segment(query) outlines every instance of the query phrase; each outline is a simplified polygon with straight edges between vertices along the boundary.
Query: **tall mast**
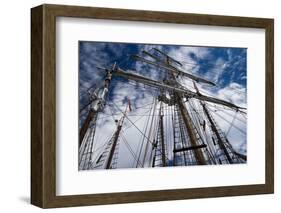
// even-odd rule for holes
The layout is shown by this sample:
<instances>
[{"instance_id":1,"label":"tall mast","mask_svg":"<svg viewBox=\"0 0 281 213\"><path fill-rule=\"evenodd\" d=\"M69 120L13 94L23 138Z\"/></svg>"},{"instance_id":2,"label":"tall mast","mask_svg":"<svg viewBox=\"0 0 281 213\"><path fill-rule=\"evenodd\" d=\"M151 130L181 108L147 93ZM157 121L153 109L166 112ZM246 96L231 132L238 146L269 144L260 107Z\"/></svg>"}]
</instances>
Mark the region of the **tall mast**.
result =
<instances>
[{"instance_id":1,"label":"tall mast","mask_svg":"<svg viewBox=\"0 0 281 213\"><path fill-rule=\"evenodd\" d=\"M233 164L233 161L229 154L227 149L221 136L219 133L219 132L206 106L206 104L201 101L200 102L200 103L203 108L204 112L206 115L210 124L211 124L211 129L215 134L218 141L218 144L221 150L223 150L223 152L225 155L227 159L230 164Z\"/></svg>"},{"instance_id":2,"label":"tall mast","mask_svg":"<svg viewBox=\"0 0 281 213\"><path fill-rule=\"evenodd\" d=\"M95 112L91 109L90 109L85 120L83 125L82 126L80 130L79 137L79 147L81 146L82 142L87 131L89 127L91 121L92 121L95 114Z\"/></svg>"},{"instance_id":3,"label":"tall mast","mask_svg":"<svg viewBox=\"0 0 281 213\"><path fill-rule=\"evenodd\" d=\"M167 165L166 162L165 145L164 136L163 118L164 114L162 112L162 101L161 103L159 112L160 120L160 127L161 143L161 150L162 166L165 167Z\"/></svg>"},{"instance_id":4,"label":"tall mast","mask_svg":"<svg viewBox=\"0 0 281 213\"><path fill-rule=\"evenodd\" d=\"M192 148L194 152L196 160L199 165L203 165L207 164L207 163L201 150L204 147L199 144L198 145L198 141L195 135L191 118L183 102L181 97L176 97L176 100L179 106L180 111L185 125L188 132L188 134Z\"/></svg>"},{"instance_id":5,"label":"tall mast","mask_svg":"<svg viewBox=\"0 0 281 213\"><path fill-rule=\"evenodd\" d=\"M192 117L185 104L185 102L189 102L191 98L196 99L200 102L205 102L204 101L222 105L234 109L238 110L242 108L232 103L213 97L204 95L197 92L194 92L182 86L177 80L178 76L184 76L196 82L202 82L211 85L215 85L214 83L200 77L184 72L176 66L182 66L181 63L159 50L154 48L154 51L161 55L161 57L144 51L144 54L155 60L153 62L138 55L132 55L133 60L138 60L159 68L163 68L166 72L166 76L167 78L162 81L154 80L138 74L134 74L131 70L127 72L117 67L112 74L142 83L169 93L172 98L167 98L165 94L158 96L159 100L166 104L178 106L179 110L179 115L182 119L187 135L189 139L185 146L179 149L175 149L173 153L191 151L197 164L202 165L211 163L210 162L209 150L202 137L198 131ZM230 150L232 145L228 144L224 146L226 150ZM161 124L159 124L159 129L161 132ZM162 144L156 143L156 147ZM214 121L212 125L216 125ZM231 159L227 161L231 162ZM218 129L217 132L219 134Z\"/></svg>"},{"instance_id":6,"label":"tall mast","mask_svg":"<svg viewBox=\"0 0 281 213\"><path fill-rule=\"evenodd\" d=\"M117 125L115 132L111 135L113 136L108 140L106 145L101 154L97 157L95 161L91 162L91 168L96 169L112 169L116 166L117 162L117 158L119 146L119 141L121 134L122 129L125 118L127 115L127 110L131 111L130 100L128 100L128 104L126 107L125 112L121 111L123 115L119 120L118 122L116 119Z\"/></svg>"},{"instance_id":7,"label":"tall mast","mask_svg":"<svg viewBox=\"0 0 281 213\"><path fill-rule=\"evenodd\" d=\"M79 137L80 154L80 150L84 150L83 153L90 153L81 158L82 169L96 168L111 169L116 168L120 142L123 130L122 129L124 122L126 116L129 103L124 111L120 110L123 115L119 120L116 120L116 128L99 157L95 159L92 150L93 139L95 132L95 123L99 112L102 112L104 108L112 75L123 77L127 79L136 81L157 89L162 93L158 95L157 102L161 104L156 116L152 118L151 128L153 125L153 130L150 130L146 138L146 130L143 134L148 141L143 153L142 145L141 145L139 157L135 158L137 156L129 146L132 156L138 161L143 154L143 166L146 161L147 152L150 153L149 163L152 167L159 166L165 167L170 165L169 157L172 152L174 158L173 162L174 166L181 165L198 165L215 164L221 161L220 156L223 156L225 163L246 162L246 156L235 152L224 133L220 129L208 108L206 102L210 102L238 110L241 108L229 102L213 97L201 94L195 84L195 82L201 82L211 85L215 84L200 77L182 71L183 67L181 63L156 48L153 53L143 51L143 54L155 60L151 61L138 55L134 55L132 58L163 69L160 70L165 72L165 78L163 81L159 80L155 80L138 74L133 71L125 71L114 64L111 69L98 68L106 70L106 77L102 86L91 93L90 102L81 109L90 108L87 116L80 130ZM182 86L179 80L179 75L193 80L196 92ZM202 118L193 103L194 98L202 105L203 112ZM205 118L208 123L208 130L204 138L205 123L201 130L202 123L200 119ZM210 145L206 135L211 135L213 140L214 146ZM173 133L169 132L170 125L168 121L172 119ZM174 147L172 151L168 149L173 142ZM154 112L159 105L156 103L152 116L154 116ZM169 117L169 110L173 111L171 119ZM164 112L168 115L164 117ZM153 142L149 141L152 137ZM151 152L147 151L151 148ZM214 156L217 157L215 161Z\"/></svg>"},{"instance_id":8,"label":"tall mast","mask_svg":"<svg viewBox=\"0 0 281 213\"><path fill-rule=\"evenodd\" d=\"M114 64L112 69L111 70L103 69L106 71L106 75L103 86L99 88L97 88L94 92L90 93L90 109L84 122L80 130L79 137L79 147L80 147L87 131L92 120L97 116L98 112L102 111L104 109L105 103L107 96L111 79L112 77L112 72L111 72L115 67L116 64Z\"/></svg>"},{"instance_id":9,"label":"tall mast","mask_svg":"<svg viewBox=\"0 0 281 213\"><path fill-rule=\"evenodd\" d=\"M207 118L211 126L211 129L215 135L218 141L218 144L220 148L223 152L227 159L230 164L233 164L233 162L232 158L231 158L223 140L223 139L219 133L219 132L215 124L215 122L211 116L206 105L203 101L200 101L200 103ZM201 94L198 88L195 83L194 81L193 83L194 87L198 95L200 95Z\"/></svg>"},{"instance_id":10,"label":"tall mast","mask_svg":"<svg viewBox=\"0 0 281 213\"><path fill-rule=\"evenodd\" d=\"M128 103L124 113L120 120L119 120L116 131L115 132L113 138L113 142L111 148L109 152L108 159L106 163L106 167L104 168L109 169L111 168L113 158L118 141L120 134L124 121L124 120L126 116L128 107L130 108L128 109L132 108L130 106L130 100L128 100Z\"/></svg>"},{"instance_id":11,"label":"tall mast","mask_svg":"<svg viewBox=\"0 0 281 213\"><path fill-rule=\"evenodd\" d=\"M105 169L110 169L111 167L112 161L115 151L116 146L119 138L120 132L121 131L124 119L125 116L123 114L123 116L119 122L115 133L114 134L113 143L109 153L108 159L106 165Z\"/></svg>"},{"instance_id":12,"label":"tall mast","mask_svg":"<svg viewBox=\"0 0 281 213\"><path fill-rule=\"evenodd\" d=\"M194 153L195 157L196 160L199 165L203 165L207 164L207 163L201 150L202 148L198 142L197 138L196 138L193 125L192 120L186 107L184 103L183 104L183 99L179 93L175 92L174 94L175 98L175 102L178 104L181 114L182 117L187 130L191 145L193 148ZM175 83L176 86L179 86L179 84L177 80L176 75L173 71L170 75ZM170 66L170 57L166 56L166 62L167 66Z\"/></svg>"},{"instance_id":13,"label":"tall mast","mask_svg":"<svg viewBox=\"0 0 281 213\"><path fill-rule=\"evenodd\" d=\"M153 139L152 150L153 154L152 167L157 167L162 166L160 167L165 167L169 164L167 164L167 160L166 153L167 153L166 149L164 133L166 133L164 131L163 108L163 104L161 101L158 113L158 118L157 122L158 124L156 128L156 133L154 141Z\"/></svg>"}]
</instances>

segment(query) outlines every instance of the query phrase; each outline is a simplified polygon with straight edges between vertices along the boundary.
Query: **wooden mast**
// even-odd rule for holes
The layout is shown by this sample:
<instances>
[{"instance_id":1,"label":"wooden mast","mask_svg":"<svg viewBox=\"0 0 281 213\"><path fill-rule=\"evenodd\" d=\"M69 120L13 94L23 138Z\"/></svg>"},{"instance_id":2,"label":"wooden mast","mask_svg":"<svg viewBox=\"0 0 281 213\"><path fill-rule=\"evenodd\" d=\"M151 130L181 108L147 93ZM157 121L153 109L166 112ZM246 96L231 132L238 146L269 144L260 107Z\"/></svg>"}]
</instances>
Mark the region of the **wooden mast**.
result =
<instances>
[{"instance_id":1,"label":"wooden mast","mask_svg":"<svg viewBox=\"0 0 281 213\"><path fill-rule=\"evenodd\" d=\"M200 100L201 107L202 105L203 110L206 115L208 120L211 125L211 129L217 137L219 146L221 150L223 150L224 153L227 159L230 164L233 164L233 161L229 154L227 149L219 132L206 106L206 104L201 101ZM201 94L195 82L193 82L193 84L197 94L200 95L202 95Z\"/></svg>"},{"instance_id":2,"label":"wooden mast","mask_svg":"<svg viewBox=\"0 0 281 213\"><path fill-rule=\"evenodd\" d=\"M104 168L108 169L112 168L111 167L112 160L114 155L115 149L117 144L121 129L122 129L122 123L124 122L120 122L120 124L118 124L117 129L114 135L113 143L109 153L108 162L107 160L106 167Z\"/></svg>"},{"instance_id":3,"label":"wooden mast","mask_svg":"<svg viewBox=\"0 0 281 213\"><path fill-rule=\"evenodd\" d=\"M161 143L161 151L162 165L163 167L167 166L166 161L165 147L164 134L163 120L163 116L164 116L162 113L162 103L161 101L159 116L160 114L160 127Z\"/></svg>"},{"instance_id":4,"label":"wooden mast","mask_svg":"<svg viewBox=\"0 0 281 213\"><path fill-rule=\"evenodd\" d=\"M128 103L124 113L123 114L123 115L119 121L117 127L117 128L114 134L113 141L109 154L108 159L106 163L106 167L104 168L108 169L111 169L111 166L113 158L118 141L123 124L127 113L127 111L128 107L130 111L131 107L130 104L130 100L128 100Z\"/></svg>"},{"instance_id":5,"label":"wooden mast","mask_svg":"<svg viewBox=\"0 0 281 213\"><path fill-rule=\"evenodd\" d=\"M195 134L194 129L191 118L187 109L182 99L181 94L180 94L176 92L174 94L175 96L175 100L179 107L181 114L182 117L187 130L191 145L191 146L195 148L193 150L196 161L199 165L206 165L207 163L201 150L202 147L201 147L196 138ZM179 86L176 78L176 74L173 72L172 71L171 75L176 85ZM167 66L170 66L169 58L170 57L166 56L166 60Z\"/></svg>"},{"instance_id":6,"label":"wooden mast","mask_svg":"<svg viewBox=\"0 0 281 213\"><path fill-rule=\"evenodd\" d=\"M94 112L94 111L90 109L86 118L83 124L83 125L80 130L79 137L79 148L81 145L83 140L86 133L88 129L89 125L93 118L95 113Z\"/></svg>"},{"instance_id":7,"label":"wooden mast","mask_svg":"<svg viewBox=\"0 0 281 213\"><path fill-rule=\"evenodd\" d=\"M228 152L227 148L226 148L223 140L220 134L219 133L217 128L205 104L200 101L200 105L201 104L206 115L211 125L211 128L212 130L215 134L218 140L218 143L221 150L223 150L224 153L227 159L230 164L233 164L233 161Z\"/></svg>"},{"instance_id":8,"label":"wooden mast","mask_svg":"<svg viewBox=\"0 0 281 213\"><path fill-rule=\"evenodd\" d=\"M91 106L86 119L85 120L80 130L79 135L79 147L81 146L82 142L87 131L91 122L96 115L97 117L97 113L103 110L105 100L106 100L109 87L112 76L112 71L114 68L115 69L116 64L114 64L112 70L110 70L105 69L105 70L107 73L105 78L103 87L99 89L103 91L99 94L93 93L90 98L91 100L90 105L91 103Z\"/></svg>"},{"instance_id":9,"label":"wooden mast","mask_svg":"<svg viewBox=\"0 0 281 213\"><path fill-rule=\"evenodd\" d=\"M180 111L185 125L188 132L188 134L192 147L194 147L193 151L197 162L199 165L203 165L207 164L207 163L201 150L202 147L198 144L194 131L192 121L188 112L182 100L182 98L177 95L176 100L179 106Z\"/></svg>"}]
</instances>

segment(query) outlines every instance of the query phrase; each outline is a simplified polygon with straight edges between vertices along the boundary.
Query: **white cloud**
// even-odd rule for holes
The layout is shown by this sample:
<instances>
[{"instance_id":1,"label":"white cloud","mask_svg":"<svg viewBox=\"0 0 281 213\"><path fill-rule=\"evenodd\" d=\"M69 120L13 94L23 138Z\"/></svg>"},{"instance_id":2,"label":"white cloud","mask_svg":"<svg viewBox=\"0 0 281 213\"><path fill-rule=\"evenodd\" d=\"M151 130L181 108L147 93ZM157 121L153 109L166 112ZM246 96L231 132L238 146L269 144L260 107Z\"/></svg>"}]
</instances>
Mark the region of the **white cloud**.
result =
<instances>
[{"instance_id":1,"label":"white cloud","mask_svg":"<svg viewBox=\"0 0 281 213\"><path fill-rule=\"evenodd\" d=\"M221 99L229 101L237 105L237 106L246 107L246 88L239 84L234 82L233 82L228 85L228 86L218 90L217 95Z\"/></svg>"},{"instance_id":2,"label":"white cloud","mask_svg":"<svg viewBox=\"0 0 281 213\"><path fill-rule=\"evenodd\" d=\"M202 47L198 48L199 47L183 46L179 46L179 47L171 49L168 53L168 55L180 61L183 65L183 66L184 67L180 68L186 72L191 72L195 73L198 71L199 67L198 65L197 67L197 61L192 58L191 55L194 55L198 61L198 59L201 59L208 58L208 57L210 53L209 48Z\"/></svg>"}]
</instances>

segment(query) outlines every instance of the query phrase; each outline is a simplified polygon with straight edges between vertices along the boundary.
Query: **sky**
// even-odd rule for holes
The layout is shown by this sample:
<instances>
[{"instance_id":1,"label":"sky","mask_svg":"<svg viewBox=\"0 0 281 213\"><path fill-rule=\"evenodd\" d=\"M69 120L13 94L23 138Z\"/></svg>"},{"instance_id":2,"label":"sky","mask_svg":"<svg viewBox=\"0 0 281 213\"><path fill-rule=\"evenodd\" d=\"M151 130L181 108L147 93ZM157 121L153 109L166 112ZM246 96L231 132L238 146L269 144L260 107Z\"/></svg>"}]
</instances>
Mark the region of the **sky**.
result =
<instances>
[{"instance_id":1,"label":"sky","mask_svg":"<svg viewBox=\"0 0 281 213\"><path fill-rule=\"evenodd\" d=\"M204 47L172 45L140 44L95 42L79 41L79 89L80 109L88 103L89 97L86 91L92 87L94 88L102 86L106 72L96 67L110 68L115 62L121 68L126 71L136 73L158 81L165 79L165 72L157 68L139 61L132 60L131 55L137 54L151 60L152 59L142 54L142 50L153 52L152 48L157 48L182 63L181 70L199 76L215 83L216 87L198 83L197 86L202 94L222 99L233 103L242 107L247 107L247 91L246 87L247 79L247 48L215 47ZM109 94L104 112L100 113L97 123L97 127L95 137L94 151L97 156L101 153L110 136L114 133L116 126L113 120L118 120L122 115L119 110L124 110L129 98L131 103L132 112L128 112L128 116L131 120L125 122L123 129L127 129L123 136L129 144L121 141L119 148L118 167L125 168L135 167L132 163L141 147L142 136L140 132L132 123L135 123L140 130L145 130L146 123L148 122L147 117L141 115L146 114L150 108L149 104L153 103L154 99L160 92L150 88L142 84L126 80L124 78L114 76L110 84ZM209 104L208 106L220 128L226 133L228 138L235 150L246 155L246 117L235 112L213 104ZM191 90L195 91L191 80L183 77L179 80L182 85ZM80 128L85 118L87 109L80 116ZM168 148L172 149L171 145L167 144ZM127 151L131 148L132 152Z\"/></svg>"}]
</instances>

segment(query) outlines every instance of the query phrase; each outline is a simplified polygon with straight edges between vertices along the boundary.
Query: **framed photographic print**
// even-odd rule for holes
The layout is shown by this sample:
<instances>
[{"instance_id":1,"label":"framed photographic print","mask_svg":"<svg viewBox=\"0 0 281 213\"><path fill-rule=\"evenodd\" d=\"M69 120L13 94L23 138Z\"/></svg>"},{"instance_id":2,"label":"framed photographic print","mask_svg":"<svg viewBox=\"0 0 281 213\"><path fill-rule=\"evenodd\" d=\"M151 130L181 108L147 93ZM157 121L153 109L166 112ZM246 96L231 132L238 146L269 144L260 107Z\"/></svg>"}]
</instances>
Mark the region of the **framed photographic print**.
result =
<instances>
[{"instance_id":1,"label":"framed photographic print","mask_svg":"<svg viewBox=\"0 0 281 213\"><path fill-rule=\"evenodd\" d=\"M273 85L274 53L274 23L272 19L191 14L57 5L42 5L31 9L31 75L32 89L31 194L31 204L44 208L184 199L273 193L274 189L274 113Z\"/></svg>"}]
</instances>

